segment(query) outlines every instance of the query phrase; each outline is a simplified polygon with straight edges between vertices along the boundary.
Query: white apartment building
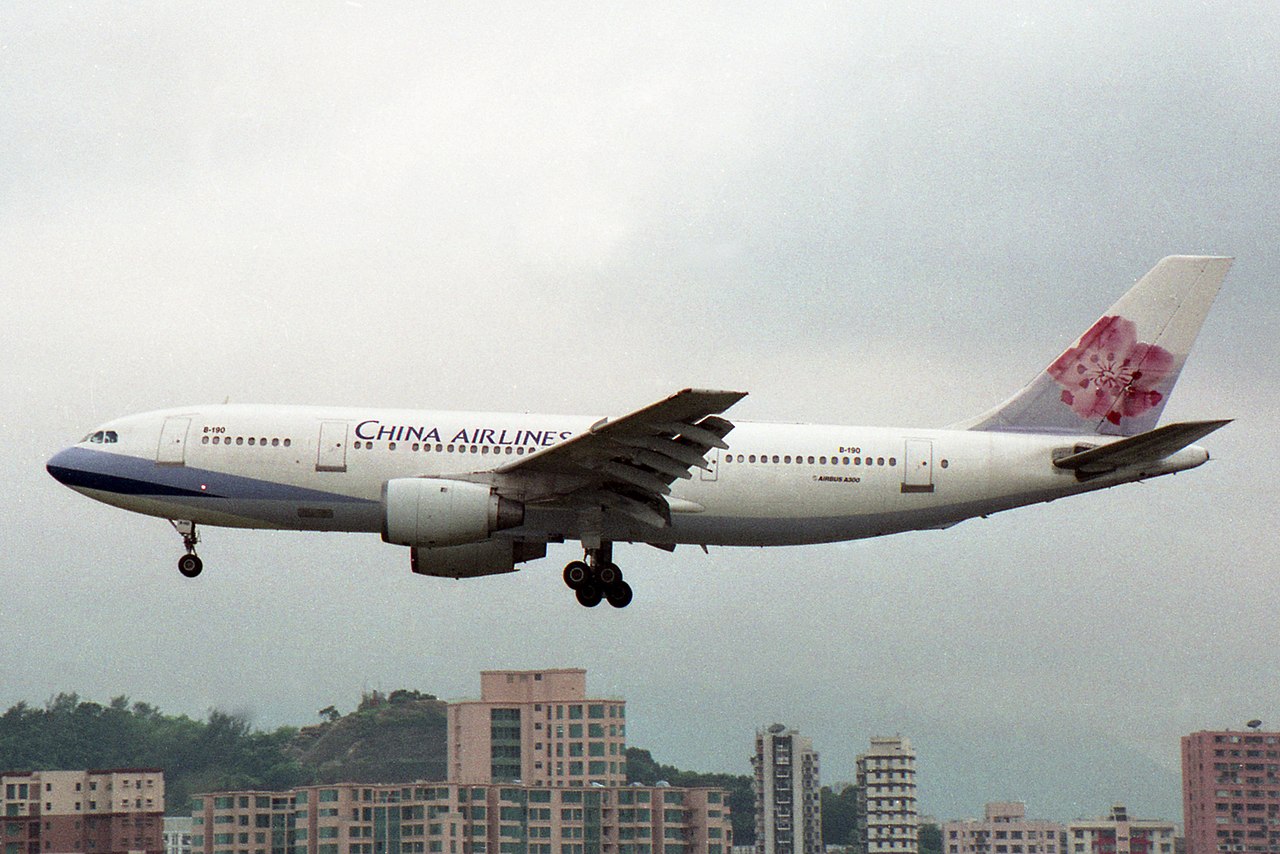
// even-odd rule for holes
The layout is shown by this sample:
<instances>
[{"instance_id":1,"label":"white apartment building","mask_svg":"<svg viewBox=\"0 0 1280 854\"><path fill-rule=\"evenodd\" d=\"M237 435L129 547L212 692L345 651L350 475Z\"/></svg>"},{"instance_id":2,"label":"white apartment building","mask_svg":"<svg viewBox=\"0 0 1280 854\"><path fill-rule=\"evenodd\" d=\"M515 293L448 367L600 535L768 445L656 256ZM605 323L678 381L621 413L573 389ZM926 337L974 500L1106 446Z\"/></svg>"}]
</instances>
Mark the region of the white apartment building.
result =
<instances>
[{"instance_id":1,"label":"white apartment building","mask_svg":"<svg viewBox=\"0 0 1280 854\"><path fill-rule=\"evenodd\" d=\"M856 775L858 823L854 841L855 848L864 854L918 854L919 842L915 755L908 739L900 737L873 737L870 742L870 750L857 758Z\"/></svg>"},{"instance_id":2,"label":"white apartment building","mask_svg":"<svg viewBox=\"0 0 1280 854\"><path fill-rule=\"evenodd\" d=\"M818 754L813 749L811 740L780 724L774 724L764 731L756 733L755 753L752 759L754 774L756 841L755 854L822 854L820 783Z\"/></svg>"},{"instance_id":3,"label":"white apartment building","mask_svg":"<svg viewBox=\"0 0 1280 854\"><path fill-rule=\"evenodd\" d=\"M1076 821L1067 825L1067 839L1064 854L1175 854L1175 824L1168 821L1130 819L1123 804L1113 806L1109 816L1091 821Z\"/></svg>"},{"instance_id":4,"label":"white apartment building","mask_svg":"<svg viewBox=\"0 0 1280 854\"><path fill-rule=\"evenodd\" d=\"M1060 839L1065 827L1057 822L1025 818L1025 804L1018 802L995 802L985 805L984 819L951 821L944 823L941 829L945 854L1060 854Z\"/></svg>"}]
</instances>

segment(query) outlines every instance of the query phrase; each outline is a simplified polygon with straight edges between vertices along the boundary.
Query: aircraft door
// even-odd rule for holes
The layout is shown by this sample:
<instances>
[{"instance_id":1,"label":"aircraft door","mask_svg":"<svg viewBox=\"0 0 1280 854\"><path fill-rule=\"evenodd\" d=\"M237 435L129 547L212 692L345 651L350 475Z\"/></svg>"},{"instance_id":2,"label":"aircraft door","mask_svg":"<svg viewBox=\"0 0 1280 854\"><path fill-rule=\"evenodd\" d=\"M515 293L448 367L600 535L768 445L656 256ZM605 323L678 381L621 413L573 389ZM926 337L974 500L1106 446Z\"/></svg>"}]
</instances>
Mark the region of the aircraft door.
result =
<instances>
[{"instance_id":1,"label":"aircraft door","mask_svg":"<svg viewBox=\"0 0 1280 854\"><path fill-rule=\"evenodd\" d=\"M717 448L711 448L705 458L708 464L708 468L701 470L701 480L706 481L714 481L718 480L718 472L720 457L720 450Z\"/></svg>"},{"instance_id":2,"label":"aircraft door","mask_svg":"<svg viewBox=\"0 0 1280 854\"><path fill-rule=\"evenodd\" d=\"M907 439L905 443L904 458L904 479L901 489L902 493L921 492L934 492L932 477L933 466L932 449L932 441L927 439Z\"/></svg>"},{"instance_id":3,"label":"aircraft door","mask_svg":"<svg viewBox=\"0 0 1280 854\"><path fill-rule=\"evenodd\" d=\"M163 424L157 452L156 463L166 465L185 465L185 442L191 419L187 417L170 417L165 420Z\"/></svg>"},{"instance_id":4,"label":"aircraft door","mask_svg":"<svg viewBox=\"0 0 1280 854\"><path fill-rule=\"evenodd\" d=\"M348 424L344 421L327 421L321 423L317 455L316 472L345 472L347 468L346 457Z\"/></svg>"}]
</instances>

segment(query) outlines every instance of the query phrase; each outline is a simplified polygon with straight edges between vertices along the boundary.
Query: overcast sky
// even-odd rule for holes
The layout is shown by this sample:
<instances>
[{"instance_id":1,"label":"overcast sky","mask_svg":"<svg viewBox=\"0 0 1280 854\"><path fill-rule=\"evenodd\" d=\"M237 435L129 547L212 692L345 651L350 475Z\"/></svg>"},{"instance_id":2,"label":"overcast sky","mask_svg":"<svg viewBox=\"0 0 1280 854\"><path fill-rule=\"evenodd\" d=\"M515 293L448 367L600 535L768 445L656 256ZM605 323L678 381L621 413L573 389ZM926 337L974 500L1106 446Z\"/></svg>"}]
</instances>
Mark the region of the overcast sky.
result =
<instances>
[{"instance_id":1,"label":"overcast sky","mask_svg":"<svg viewBox=\"0 0 1280 854\"><path fill-rule=\"evenodd\" d=\"M627 698L630 742L679 767L748 774L754 729L780 720L814 738L826 783L848 780L871 735L903 733L918 747L922 809L943 818L979 815L986 800L1024 799L1032 815L1061 819L1103 814L1117 800L1141 816L1181 820L1178 737L1260 718L1280 730L1276 527L1280 157L1280 16L1274 3L1175 3L541 4L393 4L365 1L327 4L7 4L0 8L0 439L0 708L70 690L101 701L119 694L199 717L212 707L249 712L260 727L316 722L320 707L354 708L363 690L411 687L452 698L477 695L480 669L586 666L591 692ZM59 486L42 468L50 455L112 416L170 406L228 400L619 414L689 385L749 390L732 415L762 420L941 426L983 411L1029 380L1164 254L1222 253L1238 257L1164 417L1238 419L1205 441L1214 461L1190 473L927 532L843 545L766 550L619 548L637 599L626 611L580 608L558 578L571 544L512 576L458 582L410 576L407 552L368 536L204 530L205 574L191 582L175 572L181 542L164 521L111 510Z\"/></svg>"}]
</instances>

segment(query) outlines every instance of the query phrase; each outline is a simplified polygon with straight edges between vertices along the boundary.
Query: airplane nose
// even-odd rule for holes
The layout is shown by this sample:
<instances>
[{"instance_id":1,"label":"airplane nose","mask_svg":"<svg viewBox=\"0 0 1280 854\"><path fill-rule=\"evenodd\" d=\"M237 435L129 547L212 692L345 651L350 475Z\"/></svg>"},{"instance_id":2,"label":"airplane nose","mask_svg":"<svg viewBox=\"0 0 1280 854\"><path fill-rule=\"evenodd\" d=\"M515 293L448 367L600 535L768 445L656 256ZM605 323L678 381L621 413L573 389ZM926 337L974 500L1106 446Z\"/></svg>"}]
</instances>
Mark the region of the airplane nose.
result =
<instances>
[{"instance_id":1,"label":"airplane nose","mask_svg":"<svg viewBox=\"0 0 1280 854\"><path fill-rule=\"evenodd\" d=\"M69 487L74 487L82 470L73 459L76 455L76 448L65 448L49 458L49 462L45 463L45 470L59 483Z\"/></svg>"},{"instance_id":2,"label":"airplane nose","mask_svg":"<svg viewBox=\"0 0 1280 854\"><path fill-rule=\"evenodd\" d=\"M46 469L53 478L65 485L70 485L77 469L71 464L72 449L68 448L58 452L47 462Z\"/></svg>"}]
</instances>

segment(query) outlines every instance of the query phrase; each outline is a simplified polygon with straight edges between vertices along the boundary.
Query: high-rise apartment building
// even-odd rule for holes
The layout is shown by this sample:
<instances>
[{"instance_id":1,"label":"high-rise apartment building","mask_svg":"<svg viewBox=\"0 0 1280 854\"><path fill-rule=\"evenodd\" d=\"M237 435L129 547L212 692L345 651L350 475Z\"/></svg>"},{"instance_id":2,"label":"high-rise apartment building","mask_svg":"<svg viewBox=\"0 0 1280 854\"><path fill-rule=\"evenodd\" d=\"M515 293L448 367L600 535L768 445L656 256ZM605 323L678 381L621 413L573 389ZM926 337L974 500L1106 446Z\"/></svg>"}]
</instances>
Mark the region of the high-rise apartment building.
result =
<instances>
[{"instance_id":1,"label":"high-rise apartment building","mask_svg":"<svg viewBox=\"0 0 1280 854\"><path fill-rule=\"evenodd\" d=\"M1026 818L1025 805L1019 802L997 802L986 804L983 820L950 821L943 824L941 829L945 854L1061 854L1059 846L1064 826L1056 822Z\"/></svg>"},{"instance_id":2,"label":"high-rise apartment building","mask_svg":"<svg viewBox=\"0 0 1280 854\"><path fill-rule=\"evenodd\" d=\"M486 671L481 673L481 699L453 702L448 705L447 774L451 782L486 784L519 781L538 786L617 786L626 784L625 731L625 701L614 698L587 698L585 669L551 669L531 671Z\"/></svg>"},{"instance_id":3,"label":"high-rise apartment building","mask_svg":"<svg viewBox=\"0 0 1280 854\"><path fill-rule=\"evenodd\" d=\"M1280 732L1244 731L1201 731L1182 737L1183 813L1187 854L1223 854L1229 852L1265 852L1280 854Z\"/></svg>"},{"instance_id":4,"label":"high-rise apartment building","mask_svg":"<svg viewBox=\"0 0 1280 854\"><path fill-rule=\"evenodd\" d=\"M854 848L862 854L919 854L919 839L915 755L908 739L900 737L872 737L869 752L858 756L856 767L856 792L857 826L854 836Z\"/></svg>"},{"instance_id":5,"label":"high-rise apartment building","mask_svg":"<svg viewBox=\"0 0 1280 854\"><path fill-rule=\"evenodd\" d=\"M810 740L780 724L774 724L767 729L756 733L755 753L752 759L754 778L756 841L755 854L821 854L822 848L819 757Z\"/></svg>"},{"instance_id":6,"label":"high-rise apartment building","mask_svg":"<svg viewBox=\"0 0 1280 854\"><path fill-rule=\"evenodd\" d=\"M1175 826L1173 822L1163 821L1131 819L1124 806L1119 804L1112 807L1110 814L1106 817L1090 821L1074 821L1067 826L1065 854L1174 854L1175 836Z\"/></svg>"},{"instance_id":7,"label":"high-rise apartment building","mask_svg":"<svg viewBox=\"0 0 1280 854\"><path fill-rule=\"evenodd\" d=\"M77 851L98 854L163 854L164 777L160 768L75 771L8 772L0 774L0 839L4 854L70 854Z\"/></svg>"},{"instance_id":8,"label":"high-rise apartment building","mask_svg":"<svg viewBox=\"0 0 1280 854\"><path fill-rule=\"evenodd\" d=\"M587 787L579 788L505 784L416 783L411 785L342 784L303 787L287 792L230 792L200 795L193 799L192 854L729 854L733 838L726 790L653 786Z\"/></svg>"}]
</instances>

